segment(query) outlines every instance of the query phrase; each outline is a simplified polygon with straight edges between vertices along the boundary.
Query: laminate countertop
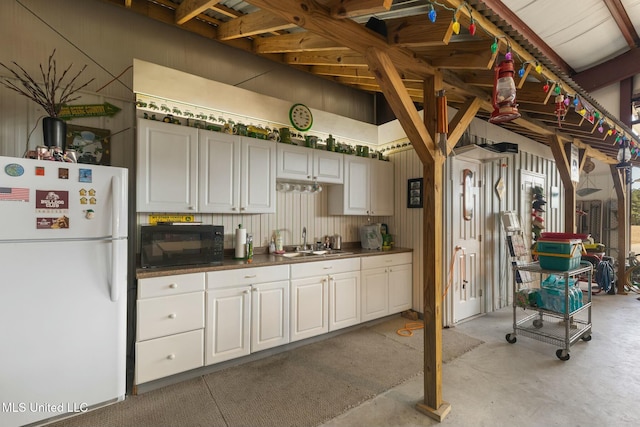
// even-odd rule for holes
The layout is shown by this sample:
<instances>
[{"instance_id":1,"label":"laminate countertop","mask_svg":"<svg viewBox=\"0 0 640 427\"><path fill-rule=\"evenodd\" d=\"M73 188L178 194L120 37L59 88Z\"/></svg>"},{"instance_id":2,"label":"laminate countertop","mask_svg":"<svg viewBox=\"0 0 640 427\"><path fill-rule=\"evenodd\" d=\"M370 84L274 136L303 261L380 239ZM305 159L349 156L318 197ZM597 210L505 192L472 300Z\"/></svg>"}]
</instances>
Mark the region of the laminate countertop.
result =
<instances>
[{"instance_id":1,"label":"laminate countertop","mask_svg":"<svg viewBox=\"0 0 640 427\"><path fill-rule=\"evenodd\" d=\"M193 265L158 268L136 268L136 278L140 279L173 275L203 272L229 270L234 269L260 267L307 262L312 262L343 259L347 258L377 256L395 254L413 251L409 248L395 247L389 250L366 250L359 247L345 247L342 251L347 253L327 255L317 255L289 258L284 256L265 253L259 253L254 255L252 262L243 259L239 260L232 257L225 257L222 263L206 265Z\"/></svg>"}]
</instances>

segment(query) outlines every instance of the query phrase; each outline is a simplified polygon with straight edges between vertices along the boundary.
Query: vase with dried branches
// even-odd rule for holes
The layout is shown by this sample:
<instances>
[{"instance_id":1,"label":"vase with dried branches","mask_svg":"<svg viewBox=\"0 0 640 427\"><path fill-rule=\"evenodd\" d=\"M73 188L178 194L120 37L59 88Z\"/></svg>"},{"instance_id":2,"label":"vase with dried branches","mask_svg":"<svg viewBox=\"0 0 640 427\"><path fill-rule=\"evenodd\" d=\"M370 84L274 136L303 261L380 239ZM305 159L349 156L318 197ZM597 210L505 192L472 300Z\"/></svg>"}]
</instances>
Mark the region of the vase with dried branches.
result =
<instances>
[{"instance_id":1,"label":"vase with dried branches","mask_svg":"<svg viewBox=\"0 0 640 427\"><path fill-rule=\"evenodd\" d=\"M15 83L12 79L6 78L0 81L2 85L32 100L43 107L48 116L43 119L43 126L44 144L49 147L60 147L64 150L66 135L66 123L58 117L63 105L64 105L81 97L76 94L92 82L93 78L81 84L78 79L88 66L84 65L72 78L70 72L73 64L70 64L59 76L56 62L54 49L48 60L48 65L46 69L40 63L40 70L42 82L38 82L21 66L14 61L12 63L15 68L0 62L0 66L9 72L19 83Z\"/></svg>"}]
</instances>

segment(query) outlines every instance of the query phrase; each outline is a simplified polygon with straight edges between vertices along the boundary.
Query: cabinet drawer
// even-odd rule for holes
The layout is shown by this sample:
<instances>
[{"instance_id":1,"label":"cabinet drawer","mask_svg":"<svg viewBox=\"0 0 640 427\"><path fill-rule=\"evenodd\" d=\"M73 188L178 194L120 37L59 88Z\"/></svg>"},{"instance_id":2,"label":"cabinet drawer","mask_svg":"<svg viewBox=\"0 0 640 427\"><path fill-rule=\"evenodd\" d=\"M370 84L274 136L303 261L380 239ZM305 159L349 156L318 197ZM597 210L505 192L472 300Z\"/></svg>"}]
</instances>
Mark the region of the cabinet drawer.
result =
<instances>
[{"instance_id":1,"label":"cabinet drawer","mask_svg":"<svg viewBox=\"0 0 640 427\"><path fill-rule=\"evenodd\" d=\"M204 352L203 341L203 329L138 343L136 345L135 383L139 384L203 366L203 356Z\"/></svg>"},{"instance_id":2,"label":"cabinet drawer","mask_svg":"<svg viewBox=\"0 0 640 427\"><path fill-rule=\"evenodd\" d=\"M361 269L366 269L397 265L412 263L412 252L405 252L407 253L392 254L361 257Z\"/></svg>"},{"instance_id":3,"label":"cabinet drawer","mask_svg":"<svg viewBox=\"0 0 640 427\"><path fill-rule=\"evenodd\" d=\"M138 299L179 294L198 291L203 291L205 288L205 277L204 273L195 273L191 274L174 275L150 278L138 279Z\"/></svg>"},{"instance_id":4,"label":"cabinet drawer","mask_svg":"<svg viewBox=\"0 0 640 427\"><path fill-rule=\"evenodd\" d=\"M342 273L350 271L358 271L360 268L359 258L348 258L346 259L334 259L323 261L308 262L293 264L291 266L291 277L292 279Z\"/></svg>"},{"instance_id":5,"label":"cabinet drawer","mask_svg":"<svg viewBox=\"0 0 640 427\"><path fill-rule=\"evenodd\" d=\"M222 271L212 272L207 272L207 289L218 289L236 286L243 286L261 283L265 283L285 280L289 279L289 265L281 265L279 266L260 267L250 268L245 268Z\"/></svg>"},{"instance_id":6,"label":"cabinet drawer","mask_svg":"<svg viewBox=\"0 0 640 427\"><path fill-rule=\"evenodd\" d=\"M204 327L204 292L195 292L193 293L185 294L139 300L137 302L137 341L141 341L202 328Z\"/></svg>"}]
</instances>

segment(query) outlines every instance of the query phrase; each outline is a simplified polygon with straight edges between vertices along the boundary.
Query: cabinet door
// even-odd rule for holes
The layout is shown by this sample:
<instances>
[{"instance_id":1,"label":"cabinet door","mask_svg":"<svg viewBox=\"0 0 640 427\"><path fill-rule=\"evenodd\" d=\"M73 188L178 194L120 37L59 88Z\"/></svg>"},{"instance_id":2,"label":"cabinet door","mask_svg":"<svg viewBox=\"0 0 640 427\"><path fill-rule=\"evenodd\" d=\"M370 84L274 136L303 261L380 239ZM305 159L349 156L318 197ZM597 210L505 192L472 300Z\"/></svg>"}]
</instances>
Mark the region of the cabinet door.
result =
<instances>
[{"instance_id":1,"label":"cabinet door","mask_svg":"<svg viewBox=\"0 0 640 427\"><path fill-rule=\"evenodd\" d=\"M371 181L372 183L370 191L371 203L371 210L370 215L383 216L390 216L394 214L394 172L392 163L378 160L370 160L371 164Z\"/></svg>"},{"instance_id":2,"label":"cabinet door","mask_svg":"<svg viewBox=\"0 0 640 427\"><path fill-rule=\"evenodd\" d=\"M328 276L291 280L291 342L322 334L328 332Z\"/></svg>"},{"instance_id":3,"label":"cabinet door","mask_svg":"<svg viewBox=\"0 0 640 427\"><path fill-rule=\"evenodd\" d=\"M388 282L388 268L382 267L380 268L370 269L361 271L362 285L362 290L361 317L363 322L385 316L389 313L388 304L389 287Z\"/></svg>"},{"instance_id":4,"label":"cabinet door","mask_svg":"<svg viewBox=\"0 0 640 427\"><path fill-rule=\"evenodd\" d=\"M396 265L388 268L389 272L389 314L401 312L412 308L412 264L405 264L401 265Z\"/></svg>"},{"instance_id":5,"label":"cabinet door","mask_svg":"<svg viewBox=\"0 0 640 427\"><path fill-rule=\"evenodd\" d=\"M290 179L304 181L311 181L313 178L313 150L305 147L301 147L284 144L277 144L277 160L276 177L279 179Z\"/></svg>"},{"instance_id":6,"label":"cabinet door","mask_svg":"<svg viewBox=\"0 0 640 427\"><path fill-rule=\"evenodd\" d=\"M360 323L360 308L361 304L360 299L360 272L349 272L329 276L329 331L335 330Z\"/></svg>"},{"instance_id":7,"label":"cabinet door","mask_svg":"<svg viewBox=\"0 0 640 427\"><path fill-rule=\"evenodd\" d=\"M240 205L240 213L275 213L276 173L276 147L275 142L261 140L250 138L241 138L242 143L241 156Z\"/></svg>"},{"instance_id":8,"label":"cabinet door","mask_svg":"<svg viewBox=\"0 0 640 427\"><path fill-rule=\"evenodd\" d=\"M251 319L252 324L251 333L251 352L254 352L286 344L289 342L289 281L274 282L256 285L252 286L252 297L251 306L252 314Z\"/></svg>"},{"instance_id":9,"label":"cabinet door","mask_svg":"<svg viewBox=\"0 0 640 427\"><path fill-rule=\"evenodd\" d=\"M249 286L212 291L207 291L206 323L205 328L205 364L217 363L250 354L250 315L251 291Z\"/></svg>"},{"instance_id":10,"label":"cabinet door","mask_svg":"<svg viewBox=\"0 0 640 427\"><path fill-rule=\"evenodd\" d=\"M197 129L144 119L138 119L137 146L137 156L136 199L138 212L197 212L198 148L198 134Z\"/></svg>"},{"instance_id":11,"label":"cabinet door","mask_svg":"<svg viewBox=\"0 0 640 427\"><path fill-rule=\"evenodd\" d=\"M370 159L353 156L344 156L344 185L336 185L328 186L328 213L331 215L368 215L370 208Z\"/></svg>"},{"instance_id":12,"label":"cabinet door","mask_svg":"<svg viewBox=\"0 0 640 427\"><path fill-rule=\"evenodd\" d=\"M241 146L239 137L218 132L199 130L199 211L213 213L238 213L240 204L239 198L240 192L240 154Z\"/></svg>"},{"instance_id":13,"label":"cabinet door","mask_svg":"<svg viewBox=\"0 0 640 427\"><path fill-rule=\"evenodd\" d=\"M313 179L321 183L325 183L342 184L344 181L343 173L344 169L344 155L340 153L330 152L317 150L313 150Z\"/></svg>"}]
</instances>

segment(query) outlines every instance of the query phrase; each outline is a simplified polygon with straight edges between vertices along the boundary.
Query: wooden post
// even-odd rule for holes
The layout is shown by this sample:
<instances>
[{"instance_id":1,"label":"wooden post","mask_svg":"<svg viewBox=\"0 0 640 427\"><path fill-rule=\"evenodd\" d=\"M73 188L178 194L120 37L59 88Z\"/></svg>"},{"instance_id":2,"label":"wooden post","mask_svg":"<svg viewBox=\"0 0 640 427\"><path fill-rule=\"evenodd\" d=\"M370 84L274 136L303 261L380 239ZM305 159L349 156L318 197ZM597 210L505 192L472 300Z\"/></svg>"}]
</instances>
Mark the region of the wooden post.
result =
<instances>
[{"instance_id":1,"label":"wooden post","mask_svg":"<svg viewBox=\"0 0 640 427\"><path fill-rule=\"evenodd\" d=\"M571 180L571 168L569 159L567 157L564 144L557 135L553 135L550 139L550 145L565 191L564 203L565 205L565 231L571 233L576 233L576 183Z\"/></svg>"},{"instance_id":2,"label":"wooden post","mask_svg":"<svg viewBox=\"0 0 640 427\"><path fill-rule=\"evenodd\" d=\"M618 265L617 284L617 292L620 294L626 294L624 287L625 283L625 279L622 273L626 264L627 258L626 247L627 249L627 233L628 225L626 183L625 169L619 169L614 165L610 165L611 174L613 179L615 191L616 191L618 212L617 216L618 222L618 252L617 261Z\"/></svg>"},{"instance_id":3,"label":"wooden post","mask_svg":"<svg viewBox=\"0 0 640 427\"><path fill-rule=\"evenodd\" d=\"M435 420L442 421L451 409L450 404L442 400L442 315L443 275L442 271L443 213L443 174L445 158L440 149L436 148L430 161L423 163L424 193L423 216L423 228L424 264L423 287L424 336L424 401L417 404L416 408ZM430 78L425 79L424 92L424 122L432 139L435 140L436 106L436 92L442 88L442 77L437 74Z\"/></svg>"},{"instance_id":4,"label":"wooden post","mask_svg":"<svg viewBox=\"0 0 640 427\"><path fill-rule=\"evenodd\" d=\"M425 396L424 401L417 404L416 409L438 421L442 421L451 410L450 404L442 400L442 306L442 247L443 201L442 188L444 157L440 148L434 143L435 129L435 93L443 87L442 77L438 74L425 80L425 111L423 123L389 55L377 48L372 47L367 50L365 57L370 68L386 98L413 146L424 167L424 206L423 210L424 264L424 276L423 280L425 337L424 362L424 380Z\"/></svg>"}]
</instances>

